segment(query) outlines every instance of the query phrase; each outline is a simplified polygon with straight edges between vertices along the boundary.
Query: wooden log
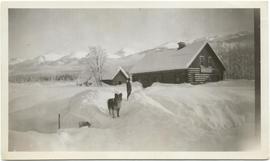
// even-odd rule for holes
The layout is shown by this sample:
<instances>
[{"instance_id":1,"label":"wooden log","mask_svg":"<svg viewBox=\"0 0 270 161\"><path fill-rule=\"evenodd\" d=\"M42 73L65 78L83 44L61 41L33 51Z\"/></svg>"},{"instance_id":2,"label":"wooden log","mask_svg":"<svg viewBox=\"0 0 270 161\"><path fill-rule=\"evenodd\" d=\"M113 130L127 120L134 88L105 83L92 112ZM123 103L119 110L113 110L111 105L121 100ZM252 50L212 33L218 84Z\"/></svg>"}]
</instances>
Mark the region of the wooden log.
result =
<instances>
[{"instance_id":1,"label":"wooden log","mask_svg":"<svg viewBox=\"0 0 270 161\"><path fill-rule=\"evenodd\" d=\"M190 70L187 72L200 72L200 70Z\"/></svg>"}]
</instances>

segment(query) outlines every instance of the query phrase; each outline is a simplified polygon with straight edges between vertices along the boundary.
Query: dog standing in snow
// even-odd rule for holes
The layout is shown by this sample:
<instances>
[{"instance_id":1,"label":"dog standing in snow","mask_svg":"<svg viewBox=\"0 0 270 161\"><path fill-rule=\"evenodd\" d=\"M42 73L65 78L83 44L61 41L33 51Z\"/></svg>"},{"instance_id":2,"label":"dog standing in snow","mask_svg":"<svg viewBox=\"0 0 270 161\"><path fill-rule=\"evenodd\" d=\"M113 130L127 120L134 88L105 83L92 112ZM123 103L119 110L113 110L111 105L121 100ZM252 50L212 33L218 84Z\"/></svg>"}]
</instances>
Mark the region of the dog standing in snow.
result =
<instances>
[{"instance_id":1,"label":"dog standing in snow","mask_svg":"<svg viewBox=\"0 0 270 161\"><path fill-rule=\"evenodd\" d=\"M119 113L120 111L122 99L122 93L118 94L116 92L114 98L108 99L107 104L108 106L109 114L112 115L113 118L115 118L115 110L117 113L117 117L120 117Z\"/></svg>"}]
</instances>

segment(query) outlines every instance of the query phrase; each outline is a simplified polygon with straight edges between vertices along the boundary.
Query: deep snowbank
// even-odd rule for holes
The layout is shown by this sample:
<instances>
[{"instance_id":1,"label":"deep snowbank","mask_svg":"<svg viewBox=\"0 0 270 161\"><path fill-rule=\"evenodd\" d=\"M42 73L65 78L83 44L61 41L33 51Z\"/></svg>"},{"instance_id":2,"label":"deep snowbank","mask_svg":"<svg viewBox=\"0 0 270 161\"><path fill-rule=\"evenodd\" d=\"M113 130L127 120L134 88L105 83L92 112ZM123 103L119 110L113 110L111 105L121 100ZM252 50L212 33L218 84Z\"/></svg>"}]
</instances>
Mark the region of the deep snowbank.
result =
<instances>
[{"instance_id":1,"label":"deep snowbank","mask_svg":"<svg viewBox=\"0 0 270 161\"><path fill-rule=\"evenodd\" d=\"M126 99L125 85L83 88L79 90L71 86L62 86L58 88L56 92L66 93L63 98L54 100L41 101L37 106L25 108L19 112L14 111L10 112L11 131L9 132L10 140L9 145L11 150L121 150L222 150L245 150L249 149L249 144L253 144L254 128L254 82L242 80L240 81L226 81L193 86L189 84L181 84L177 85L156 83L151 87L144 89L137 83L133 85L133 92L128 101ZM107 99L112 98L115 92L122 92L124 95L120 114L120 118L113 119L109 116L106 103ZM78 121L88 121L92 124L92 128L78 128ZM61 113L61 125L62 129L57 131L57 114ZM48 91L49 86L41 86L44 91ZM24 95L16 87L18 95ZM15 105L14 97L11 101Z\"/></svg>"}]
</instances>

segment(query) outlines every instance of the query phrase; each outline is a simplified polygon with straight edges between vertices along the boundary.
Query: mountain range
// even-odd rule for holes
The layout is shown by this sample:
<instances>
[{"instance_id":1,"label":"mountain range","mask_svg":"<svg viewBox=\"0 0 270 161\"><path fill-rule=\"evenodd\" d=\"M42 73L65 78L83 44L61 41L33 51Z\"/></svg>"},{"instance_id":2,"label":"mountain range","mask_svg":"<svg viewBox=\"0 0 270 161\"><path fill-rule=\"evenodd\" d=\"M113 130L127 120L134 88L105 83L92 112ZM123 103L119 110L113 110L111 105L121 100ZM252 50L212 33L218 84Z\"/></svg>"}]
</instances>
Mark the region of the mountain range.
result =
<instances>
[{"instance_id":1,"label":"mountain range","mask_svg":"<svg viewBox=\"0 0 270 161\"><path fill-rule=\"evenodd\" d=\"M53 52L49 53L29 59L13 58L9 60L9 75L20 75L25 74L29 75L33 74L42 73L46 74L67 73L71 72L76 73L80 73L87 65L88 52L79 51L66 54L66 55L54 53ZM106 67L114 66L121 66L125 69L128 70L138 61L146 55L150 51L155 50L176 48L178 47L177 43L182 40L177 41L172 41L166 42L154 48L138 52L135 50L128 48L123 48L116 52L107 56ZM203 37L192 41L186 42L188 44L193 42L202 41L208 41L215 51L220 49L217 49L221 46L225 46L227 48L232 48L237 45L249 45L249 43L254 41L254 33L245 31L232 34L225 35L219 36ZM216 45L221 44L223 45Z\"/></svg>"}]
</instances>

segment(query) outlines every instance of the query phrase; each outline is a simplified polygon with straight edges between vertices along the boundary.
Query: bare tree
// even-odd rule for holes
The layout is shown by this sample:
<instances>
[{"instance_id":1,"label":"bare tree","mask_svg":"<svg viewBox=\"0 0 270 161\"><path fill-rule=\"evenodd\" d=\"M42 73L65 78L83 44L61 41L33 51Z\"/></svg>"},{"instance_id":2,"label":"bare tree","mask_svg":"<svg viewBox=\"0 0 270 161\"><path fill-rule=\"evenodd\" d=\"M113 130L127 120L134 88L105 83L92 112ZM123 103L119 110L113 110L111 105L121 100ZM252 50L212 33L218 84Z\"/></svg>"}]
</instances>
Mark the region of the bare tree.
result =
<instances>
[{"instance_id":1,"label":"bare tree","mask_svg":"<svg viewBox=\"0 0 270 161\"><path fill-rule=\"evenodd\" d=\"M88 56L89 68L97 86L101 86L102 84L101 79L102 81L102 77L104 65L106 61L106 57L107 58L105 50L100 47L96 46L98 47L89 47L89 52Z\"/></svg>"}]
</instances>

